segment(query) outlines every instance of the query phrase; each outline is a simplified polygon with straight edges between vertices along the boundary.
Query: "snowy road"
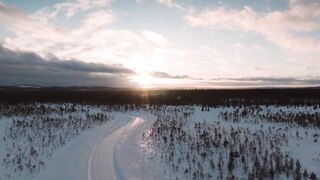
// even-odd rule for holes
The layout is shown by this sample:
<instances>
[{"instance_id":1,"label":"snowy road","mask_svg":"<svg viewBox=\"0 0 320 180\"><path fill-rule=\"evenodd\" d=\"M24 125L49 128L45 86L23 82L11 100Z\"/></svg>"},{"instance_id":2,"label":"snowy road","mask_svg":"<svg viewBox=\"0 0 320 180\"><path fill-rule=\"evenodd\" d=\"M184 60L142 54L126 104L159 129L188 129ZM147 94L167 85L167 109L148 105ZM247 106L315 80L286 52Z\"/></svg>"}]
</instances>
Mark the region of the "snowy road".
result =
<instances>
[{"instance_id":1,"label":"snowy road","mask_svg":"<svg viewBox=\"0 0 320 180\"><path fill-rule=\"evenodd\" d=\"M134 127L144 121L142 119L137 117L132 120L126 124L109 134L105 134L105 136L94 148L89 158L88 165L88 180L119 180L126 179L122 175L117 163L115 154L117 154L115 150L118 142L122 136L124 132L128 133L127 132Z\"/></svg>"},{"instance_id":2,"label":"snowy road","mask_svg":"<svg viewBox=\"0 0 320 180\"><path fill-rule=\"evenodd\" d=\"M115 114L115 120L104 125L82 134L78 137L56 152L50 160L44 171L42 171L35 177L24 177L24 180L44 180L42 179L51 180L111 180L118 179L116 180L129 179L126 177L134 177L134 174L137 170L132 166L127 167L127 163L123 163L123 153L130 153L130 157L140 157L134 160L139 164L142 156L138 154L140 146L134 146L134 151L130 150L130 152L123 150L123 143L120 143L119 147L117 146L118 142L122 142L129 139L125 144L132 148L132 144L138 144L138 141L140 133L144 128L145 122L138 113L129 115L118 113L120 114ZM120 169L124 169L122 173ZM130 175L126 173L130 171ZM135 176L139 177L140 175Z\"/></svg>"}]
</instances>

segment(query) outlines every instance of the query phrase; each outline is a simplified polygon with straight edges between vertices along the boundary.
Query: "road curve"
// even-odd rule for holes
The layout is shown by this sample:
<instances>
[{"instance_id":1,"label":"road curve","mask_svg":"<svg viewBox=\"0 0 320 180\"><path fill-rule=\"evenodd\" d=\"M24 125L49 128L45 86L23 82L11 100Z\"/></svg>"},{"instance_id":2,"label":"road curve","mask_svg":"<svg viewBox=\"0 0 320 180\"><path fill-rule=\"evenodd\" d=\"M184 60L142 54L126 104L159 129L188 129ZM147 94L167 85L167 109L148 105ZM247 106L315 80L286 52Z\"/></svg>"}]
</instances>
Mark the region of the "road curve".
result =
<instances>
[{"instance_id":1,"label":"road curve","mask_svg":"<svg viewBox=\"0 0 320 180\"><path fill-rule=\"evenodd\" d=\"M117 143L121 137L123 133L128 131L141 122L143 122L143 119L138 117L134 118L126 124L121 127L110 133L105 135L102 139L93 149L90 155L88 162L88 180L121 180L125 179L119 169L115 157L115 151Z\"/></svg>"}]
</instances>

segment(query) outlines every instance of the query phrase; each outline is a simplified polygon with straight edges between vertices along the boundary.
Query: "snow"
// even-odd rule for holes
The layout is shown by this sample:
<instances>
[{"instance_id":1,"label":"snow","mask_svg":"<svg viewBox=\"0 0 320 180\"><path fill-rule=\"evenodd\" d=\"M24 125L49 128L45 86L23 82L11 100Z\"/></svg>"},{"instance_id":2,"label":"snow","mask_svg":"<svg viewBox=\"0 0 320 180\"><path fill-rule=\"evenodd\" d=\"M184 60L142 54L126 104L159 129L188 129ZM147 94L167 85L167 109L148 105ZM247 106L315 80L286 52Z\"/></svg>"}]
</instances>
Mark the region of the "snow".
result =
<instances>
[{"instance_id":1,"label":"snow","mask_svg":"<svg viewBox=\"0 0 320 180\"><path fill-rule=\"evenodd\" d=\"M149 168L149 162L143 165L144 155L145 155L141 150L139 141L142 132L155 119L152 115L145 113L115 113L115 120L107 124L83 134L58 152L53 156L45 171L41 172L35 180L39 180L43 179L52 180L58 179L65 180L94 180L133 179L150 179L153 175L152 171L148 171L152 174L145 173Z\"/></svg>"},{"instance_id":2,"label":"snow","mask_svg":"<svg viewBox=\"0 0 320 180\"><path fill-rule=\"evenodd\" d=\"M99 180L128 179L132 180L145 179L192 179L192 172L196 171L200 162L204 172L213 173L213 180L217 177L218 170L211 171L210 161L202 157L200 153L191 152L196 164L189 166L187 159L181 160L190 150L190 143L201 140L200 135L194 127L194 123L201 123L205 128L218 128L224 137L230 137L231 129L237 129L251 137L252 134L264 135L267 140L274 138L275 141L279 141L280 152L300 161L302 167L308 169L308 172L315 172L319 177L320 173L320 142L315 142L314 134L320 134L319 127L303 127L297 124L279 123L270 122L263 120L256 122L256 117L250 116L239 118L238 122L222 119L221 112L232 112L235 108L211 108L207 111L201 111L201 107L195 106L166 106L156 109L143 109L126 111L99 106L79 105L75 106L76 111L60 113L57 109L61 107L68 109L74 105L68 104L44 104L46 108L52 107L51 113L41 115L62 120L70 116L80 119L91 117L86 115L106 114L113 119L102 123L90 124L88 128L79 130L79 134L69 135L65 140L65 145L52 144L57 148L45 149L37 148L38 152L51 152L40 156L45 162L45 166L35 173L30 173L22 171L20 176L1 176L9 171L0 163L0 180L44 180ZM168 119L172 118L183 124L183 129L193 140L173 144L173 149L169 149L161 136L152 136L154 124L160 118ZM269 113L282 113L286 114L303 112L314 113L320 112L318 108L308 107L277 107L273 106L267 107L261 106L258 116ZM8 132L8 127L12 127L12 119L31 120L34 114L26 115L18 114L14 116L0 116L0 138L5 137ZM229 151L217 148L212 150L210 159L214 161L217 169L220 154L224 161L225 169L228 164ZM12 142L0 139L0 154L1 158L6 154L7 148L12 146ZM241 168L235 167L233 174L239 177L247 178ZM22 137L18 143L27 148L28 144L23 142L26 138ZM70 131L55 129L55 133L60 135ZM275 179L286 179L285 174L279 174ZM173 161L169 162L170 151L174 153ZM183 172L186 167L192 167L187 174ZM240 142L244 141L244 134L240 134ZM181 161L181 167L176 168L177 161ZM253 165L253 161L249 161L249 169ZM163 136L170 135L169 131L162 134ZM228 172L223 171L225 179ZM26 131L30 136L34 133ZM242 164L238 160L236 164Z\"/></svg>"},{"instance_id":3,"label":"snow","mask_svg":"<svg viewBox=\"0 0 320 180\"><path fill-rule=\"evenodd\" d=\"M288 160L293 159L295 166L296 160L300 160L302 174L305 168L309 173L313 172L320 175L320 161L319 157L320 149L320 144L313 135L320 134L319 128L312 126L303 127L297 124L291 122L287 123L280 121L279 123L269 122L265 119L258 119L252 116L239 117L235 114L237 121L233 121L234 116L225 120L219 115L226 110L233 112L235 108L211 108L202 112L200 107L195 107L191 112L190 117L186 117L178 110L170 112L171 110L167 109L167 113L161 113L156 124L146 131L147 136L146 141L151 140L147 144L147 148L153 148L150 154L158 158L164 168L164 173L173 179L187 179L198 178L203 179L211 178L224 179L228 177L231 178L232 174L239 178L248 178L248 174L242 170L240 158L235 160L235 168L231 174L228 170L229 153L238 151L239 146L245 143L245 137L249 138L249 144L253 144L257 149L256 153L251 152L250 147L244 147L247 164L250 170L254 163L257 154L258 157L261 164L264 158L265 150L269 150L270 158L274 158L278 155L283 157L288 156ZM308 107L261 107L261 114L284 112L284 116L292 112L299 113L303 112L312 113L317 113L319 109L315 109ZM217 137L214 132L217 130L222 136L222 142L225 138L229 141L227 147L207 148L204 141L201 136L208 132L209 142L213 140ZM280 172L275 175L275 179L288 179L284 173ZM293 178L294 172L289 170L289 178ZM217 169L219 162L224 162L221 166L221 171ZM270 142L273 142L276 148L270 149ZM211 161L215 163L215 167L210 166ZM260 140L263 144L259 145ZM253 116L259 116L259 113ZM239 135L231 135L235 133ZM218 175L220 171L222 175ZM255 154L261 151L261 153Z\"/></svg>"},{"instance_id":4,"label":"snow","mask_svg":"<svg viewBox=\"0 0 320 180\"><path fill-rule=\"evenodd\" d=\"M91 154L90 155L88 163L88 180L98 180L111 179L109 180L124 179L121 175L121 173L117 165L117 162L115 158L115 148L119 139L121 138L123 132L128 130L137 123L142 120L139 118L134 118L134 119L130 121L125 125L123 125L117 129L113 129L113 132L109 133L105 133L104 137L102 139L94 148Z\"/></svg>"},{"instance_id":5,"label":"snow","mask_svg":"<svg viewBox=\"0 0 320 180\"><path fill-rule=\"evenodd\" d=\"M108 135L112 134L122 127L131 120L131 117L124 116L122 115L118 115L117 120L104 125L86 132L75 139L66 146L61 149L52 157L50 162L44 171L40 173L36 180L43 180L41 179L54 180L58 179L61 180L84 180L89 179L90 165L90 159L92 159L92 155L95 150L104 140ZM113 166L108 166L109 168ZM112 146L109 147L112 148Z\"/></svg>"},{"instance_id":6,"label":"snow","mask_svg":"<svg viewBox=\"0 0 320 180\"><path fill-rule=\"evenodd\" d=\"M151 158L153 157L148 156L148 152L142 146L143 143L141 137L142 132L146 129L152 124L155 119L155 117L147 113L140 113L136 115L139 117L139 120L135 126L131 126L131 130L123 132L123 138L120 139L116 147L116 153L115 157L117 161L118 166L121 171L122 176L124 179L137 180L143 179L147 180L158 179L163 179L163 172L159 166L159 161Z\"/></svg>"}]
</instances>

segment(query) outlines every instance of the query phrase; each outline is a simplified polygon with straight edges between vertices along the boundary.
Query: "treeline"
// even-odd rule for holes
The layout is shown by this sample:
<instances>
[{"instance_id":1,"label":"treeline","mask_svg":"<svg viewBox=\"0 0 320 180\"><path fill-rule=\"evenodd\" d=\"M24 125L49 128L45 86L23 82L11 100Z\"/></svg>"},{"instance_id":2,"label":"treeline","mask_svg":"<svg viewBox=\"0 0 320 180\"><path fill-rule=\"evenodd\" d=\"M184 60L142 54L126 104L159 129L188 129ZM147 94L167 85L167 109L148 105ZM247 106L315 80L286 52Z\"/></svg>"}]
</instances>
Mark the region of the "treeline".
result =
<instances>
[{"instance_id":1,"label":"treeline","mask_svg":"<svg viewBox=\"0 0 320 180\"><path fill-rule=\"evenodd\" d=\"M209 106L219 106L250 105L254 104L263 105L309 105L320 104L320 88L298 88L276 89L232 89L200 90L196 89L190 90L145 90L93 89L95 88L85 89L70 88L66 89L60 88L58 89L50 88L28 89L18 88L16 89L4 89L0 90L0 103L18 103L43 102L60 103L65 102L91 104L153 104L176 105L188 105L193 104Z\"/></svg>"}]
</instances>

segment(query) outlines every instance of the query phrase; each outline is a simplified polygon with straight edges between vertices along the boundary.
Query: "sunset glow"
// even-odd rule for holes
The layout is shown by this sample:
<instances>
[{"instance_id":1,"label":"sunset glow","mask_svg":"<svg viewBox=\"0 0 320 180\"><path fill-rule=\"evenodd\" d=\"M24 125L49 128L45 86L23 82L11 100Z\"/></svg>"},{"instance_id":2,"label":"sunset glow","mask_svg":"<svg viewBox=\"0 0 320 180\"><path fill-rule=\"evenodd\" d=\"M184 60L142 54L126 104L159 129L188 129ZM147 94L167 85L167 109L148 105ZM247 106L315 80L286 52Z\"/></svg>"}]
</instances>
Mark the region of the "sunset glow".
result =
<instances>
[{"instance_id":1,"label":"sunset glow","mask_svg":"<svg viewBox=\"0 0 320 180\"><path fill-rule=\"evenodd\" d=\"M133 81L139 85L140 87L145 88L150 88L155 87L156 79L151 76L147 74L142 74L135 76L133 79Z\"/></svg>"},{"instance_id":2,"label":"sunset glow","mask_svg":"<svg viewBox=\"0 0 320 180\"><path fill-rule=\"evenodd\" d=\"M170 88L185 87L204 87L208 88L231 87L267 87L316 86L320 84L320 63L318 58L320 54L320 12L320 2L316 0L263 0L258 3L254 0L242 1L235 1L231 0L223 1L142 0L133 1L119 0L54 0L41 2L34 0L26 1L10 0L1 0L0 5L0 76L6 78L0 79L0 84L6 85L29 84L47 86L93 86L128 87L166 87Z\"/></svg>"}]
</instances>

